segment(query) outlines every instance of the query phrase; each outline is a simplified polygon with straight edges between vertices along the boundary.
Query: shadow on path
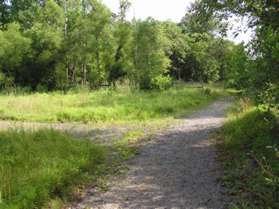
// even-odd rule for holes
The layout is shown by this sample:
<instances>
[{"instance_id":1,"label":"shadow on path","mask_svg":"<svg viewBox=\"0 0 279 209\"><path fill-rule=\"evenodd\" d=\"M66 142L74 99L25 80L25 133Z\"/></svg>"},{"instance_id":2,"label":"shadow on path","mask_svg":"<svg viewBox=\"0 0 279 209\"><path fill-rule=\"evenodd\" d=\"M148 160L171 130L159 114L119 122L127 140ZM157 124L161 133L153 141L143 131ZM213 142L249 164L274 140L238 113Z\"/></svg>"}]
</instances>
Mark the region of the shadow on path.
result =
<instances>
[{"instance_id":1,"label":"shadow on path","mask_svg":"<svg viewBox=\"0 0 279 209\"><path fill-rule=\"evenodd\" d=\"M148 209L163 208L170 209L174 208L195 209L225 209L228 201L225 195L225 191L218 182L217 180L221 175L221 170L216 161L216 151L214 146L208 139L210 134L222 126L225 119L225 113L230 104L228 101L218 101L207 108L198 112L187 118L180 120L180 123L173 126L158 135L148 144L142 148L140 154L128 163L129 170L128 174L120 179L116 179L112 180L109 186L110 190L104 193L96 191L94 188L88 190L88 195L82 202L73 207L76 209L86 208L103 209Z\"/></svg>"}]
</instances>

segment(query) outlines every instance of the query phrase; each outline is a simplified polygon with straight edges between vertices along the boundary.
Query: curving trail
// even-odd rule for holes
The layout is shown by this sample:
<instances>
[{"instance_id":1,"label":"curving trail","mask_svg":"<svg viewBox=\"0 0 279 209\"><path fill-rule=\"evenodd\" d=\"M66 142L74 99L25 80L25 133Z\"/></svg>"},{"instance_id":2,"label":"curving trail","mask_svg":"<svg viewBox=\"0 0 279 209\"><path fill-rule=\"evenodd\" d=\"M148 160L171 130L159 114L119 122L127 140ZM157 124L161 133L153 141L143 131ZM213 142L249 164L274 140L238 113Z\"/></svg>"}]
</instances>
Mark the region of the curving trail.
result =
<instances>
[{"instance_id":1,"label":"curving trail","mask_svg":"<svg viewBox=\"0 0 279 209\"><path fill-rule=\"evenodd\" d=\"M128 162L129 171L126 176L111 181L108 191L103 193L92 188L88 192L83 201L75 205L72 209L84 209L88 208L99 209L173 209L177 208L186 209L225 209L228 202L224 188L219 184L217 180L221 175L221 170L216 161L216 149L209 139L209 134L221 127L225 121L226 111L230 105L230 101L222 100L217 102L185 119L179 119L179 123L174 125L163 132L155 136L153 140L141 149L140 154L132 160Z\"/></svg>"}]
</instances>

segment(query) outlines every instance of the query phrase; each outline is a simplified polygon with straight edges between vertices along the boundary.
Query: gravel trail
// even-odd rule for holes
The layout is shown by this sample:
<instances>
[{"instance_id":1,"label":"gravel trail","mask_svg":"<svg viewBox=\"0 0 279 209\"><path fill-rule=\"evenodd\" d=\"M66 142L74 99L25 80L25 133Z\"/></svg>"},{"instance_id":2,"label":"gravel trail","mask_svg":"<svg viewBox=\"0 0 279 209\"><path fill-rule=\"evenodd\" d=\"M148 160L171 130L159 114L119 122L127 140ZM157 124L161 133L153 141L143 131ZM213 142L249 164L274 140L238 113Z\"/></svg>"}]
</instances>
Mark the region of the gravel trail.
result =
<instances>
[{"instance_id":1,"label":"gravel trail","mask_svg":"<svg viewBox=\"0 0 279 209\"><path fill-rule=\"evenodd\" d=\"M129 127L117 126L100 128L94 127L94 125L78 123L55 123L33 122L11 121L0 121L0 131L13 130L34 130L47 129L51 129L63 132L77 138L84 138L89 139L96 143L105 144L111 144L113 141L121 139L125 134L137 128L133 127Z\"/></svg>"},{"instance_id":2,"label":"gravel trail","mask_svg":"<svg viewBox=\"0 0 279 209\"><path fill-rule=\"evenodd\" d=\"M116 178L109 183L109 190L106 192L100 192L93 188L89 190L84 200L72 208L74 209L85 209L89 208L98 209L200 209L227 209L226 204L228 200L225 194L225 189L218 183L217 179L221 176L222 172L216 160L216 149L209 139L209 135L223 125L227 109L230 105L230 101L225 100L221 100L198 112L189 117L183 119L179 119L179 123L170 127L162 133L157 134L149 143L141 148L140 154L128 162L129 171L125 176Z\"/></svg>"}]
</instances>

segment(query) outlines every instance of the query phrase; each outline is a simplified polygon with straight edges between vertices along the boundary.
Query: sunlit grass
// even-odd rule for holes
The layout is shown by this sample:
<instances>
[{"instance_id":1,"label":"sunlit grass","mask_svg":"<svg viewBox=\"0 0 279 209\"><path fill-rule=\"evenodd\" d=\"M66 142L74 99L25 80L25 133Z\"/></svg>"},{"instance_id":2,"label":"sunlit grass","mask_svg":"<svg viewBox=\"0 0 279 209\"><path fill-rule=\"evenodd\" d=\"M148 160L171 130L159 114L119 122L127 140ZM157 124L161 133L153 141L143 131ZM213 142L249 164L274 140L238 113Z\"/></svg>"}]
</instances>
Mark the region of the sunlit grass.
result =
<instances>
[{"instance_id":1,"label":"sunlit grass","mask_svg":"<svg viewBox=\"0 0 279 209\"><path fill-rule=\"evenodd\" d=\"M115 90L104 89L92 92L83 91L83 92L63 94L58 92L49 94L39 93L28 95L4 95L0 96L0 119L5 120L33 121L46 122L69 122L112 123L155 120L178 116L180 114L184 114L203 105L207 104L215 99L222 94L221 90L215 89L208 92L201 88L194 86L188 86L184 85L164 91L153 91L149 92L139 91L132 91L126 88Z\"/></svg>"},{"instance_id":2,"label":"sunlit grass","mask_svg":"<svg viewBox=\"0 0 279 209\"><path fill-rule=\"evenodd\" d=\"M50 130L44 130L32 132L10 130L10 131L0 133L0 209L20 209L41 208L53 198L67 199L72 197L73 187L83 184L88 180L94 181L93 177L100 175L100 172L103 172L106 164L106 149L102 146L93 144L86 140L79 140L71 138L69 136Z\"/></svg>"},{"instance_id":3,"label":"sunlit grass","mask_svg":"<svg viewBox=\"0 0 279 209\"><path fill-rule=\"evenodd\" d=\"M279 154L278 150L279 146L279 125L275 115L271 112L256 107L244 100L240 100L234 107L229 120L226 124L220 137L221 146L220 144L221 157L225 170L224 183L228 186L230 193L237 197L237 202L235 208L243 209L250 208L257 209L278 208L279 206L278 202L279 174Z\"/></svg>"},{"instance_id":4,"label":"sunlit grass","mask_svg":"<svg viewBox=\"0 0 279 209\"><path fill-rule=\"evenodd\" d=\"M219 88L204 88L194 85L181 85L165 91L153 91L149 92L139 91L134 91L124 88L116 90L100 90L92 92L84 91L73 92L66 94L59 92L46 94L42 93L23 95L0 95L0 120L5 120L51 122L73 122L114 124L114 123L135 124L135 128L127 131L121 139L113 140L110 144L102 145L95 145L86 140L72 138L67 135L51 130L27 131L9 130L0 133L0 209L61 208L64 202L76 195L72 193L77 186L86 184L89 179L91 184L97 184L101 189L106 187L104 180L109 173L122 172L118 167L121 163L137 154L138 144L149 138L155 130L165 127L171 119L182 116L208 104L224 94L223 90Z\"/></svg>"}]
</instances>

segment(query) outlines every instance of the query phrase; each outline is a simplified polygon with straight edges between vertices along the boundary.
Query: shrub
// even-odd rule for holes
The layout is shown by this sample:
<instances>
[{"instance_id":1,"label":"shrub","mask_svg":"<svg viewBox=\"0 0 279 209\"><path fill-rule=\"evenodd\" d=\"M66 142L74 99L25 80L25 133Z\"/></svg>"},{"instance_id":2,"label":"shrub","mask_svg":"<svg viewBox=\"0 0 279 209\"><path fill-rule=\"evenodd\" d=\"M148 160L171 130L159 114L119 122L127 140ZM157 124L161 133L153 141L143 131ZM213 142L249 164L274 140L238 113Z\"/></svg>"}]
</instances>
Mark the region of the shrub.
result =
<instances>
[{"instance_id":1,"label":"shrub","mask_svg":"<svg viewBox=\"0 0 279 209\"><path fill-rule=\"evenodd\" d=\"M204 94L209 96L210 95L212 94L212 90L211 89L207 87L203 87Z\"/></svg>"},{"instance_id":2,"label":"shrub","mask_svg":"<svg viewBox=\"0 0 279 209\"><path fill-rule=\"evenodd\" d=\"M4 74L0 72L0 90L5 90L10 88L14 86L14 81L13 79L6 76Z\"/></svg>"},{"instance_id":3,"label":"shrub","mask_svg":"<svg viewBox=\"0 0 279 209\"><path fill-rule=\"evenodd\" d=\"M172 78L168 76L164 76L160 75L160 76L155 77L157 78L152 79L152 85L153 89L165 90L171 88L173 82Z\"/></svg>"},{"instance_id":4,"label":"shrub","mask_svg":"<svg viewBox=\"0 0 279 209\"><path fill-rule=\"evenodd\" d=\"M263 92L259 95L258 101L266 106L268 110L275 108L275 109L279 110L279 83L277 86L276 84L268 83L266 86L266 87Z\"/></svg>"},{"instance_id":5,"label":"shrub","mask_svg":"<svg viewBox=\"0 0 279 209\"><path fill-rule=\"evenodd\" d=\"M48 87L42 84L38 84L36 88L36 91L39 92L43 93L48 91Z\"/></svg>"}]
</instances>

